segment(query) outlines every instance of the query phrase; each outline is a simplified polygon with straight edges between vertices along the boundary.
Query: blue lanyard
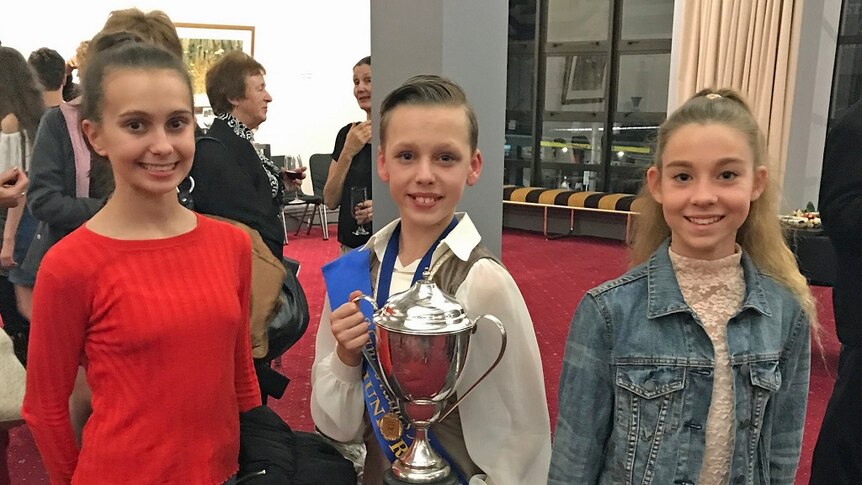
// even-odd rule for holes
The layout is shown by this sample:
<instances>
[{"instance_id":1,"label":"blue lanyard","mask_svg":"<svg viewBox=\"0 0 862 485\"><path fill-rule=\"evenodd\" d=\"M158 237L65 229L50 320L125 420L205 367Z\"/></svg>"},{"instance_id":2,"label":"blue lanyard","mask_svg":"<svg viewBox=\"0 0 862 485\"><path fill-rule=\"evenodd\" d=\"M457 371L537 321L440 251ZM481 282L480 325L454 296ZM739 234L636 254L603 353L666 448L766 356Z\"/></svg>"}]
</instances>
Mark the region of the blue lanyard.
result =
<instances>
[{"instance_id":1,"label":"blue lanyard","mask_svg":"<svg viewBox=\"0 0 862 485\"><path fill-rule=\"evenodd\" d=\"M398 252L401 222L395 228L388 242L381 265L377 289L377 295L376 299L379 309L384 306L389 297L392 275ZM433 254L441 241L457 226L458 221L454 216L452 220L428 250L421 260L414 274L411 285L420 279L424 271L430 267Z\"/></svg>"}]
</instances>

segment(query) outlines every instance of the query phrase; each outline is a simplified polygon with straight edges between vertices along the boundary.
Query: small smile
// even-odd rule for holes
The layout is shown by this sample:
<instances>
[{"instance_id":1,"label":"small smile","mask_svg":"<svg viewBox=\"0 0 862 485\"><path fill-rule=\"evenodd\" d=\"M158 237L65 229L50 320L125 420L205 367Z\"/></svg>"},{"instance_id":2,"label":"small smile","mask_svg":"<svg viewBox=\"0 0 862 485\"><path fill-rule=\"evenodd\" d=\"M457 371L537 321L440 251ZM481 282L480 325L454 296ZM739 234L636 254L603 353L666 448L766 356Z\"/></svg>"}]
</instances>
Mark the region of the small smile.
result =
<instances>
[{"instance_id":1,"label":"small smile","mask_svg":"<svg viewBox=\"0 0 862 485\"><path fill-rule=\"evenodd\" d=\"M139 163L139 165L145 169L150 172L169 172L175 169L179 163L179 162L168 164L153 164Z\"/></svg>"},{"instance_id":2,"label":"small smile","mask_svg":"<svg viewBox=\"0 0 862 485\"><path fill-rule=\"evenodd\" d=\"M432 206L443 197L438 195L432 194L408 194L408 196L420 206Z\"/></svg>"},{"instance_id":3,"label":"small smile","mask_svg":"<svg viewBox=\"0 0 862 485\"><path fill-rule=\"evenodd\" d=\"M710 225L718 222L722 220L725 216L686 216L685 219L690 222L697 225Z\"/></svg>"}]
</instances>

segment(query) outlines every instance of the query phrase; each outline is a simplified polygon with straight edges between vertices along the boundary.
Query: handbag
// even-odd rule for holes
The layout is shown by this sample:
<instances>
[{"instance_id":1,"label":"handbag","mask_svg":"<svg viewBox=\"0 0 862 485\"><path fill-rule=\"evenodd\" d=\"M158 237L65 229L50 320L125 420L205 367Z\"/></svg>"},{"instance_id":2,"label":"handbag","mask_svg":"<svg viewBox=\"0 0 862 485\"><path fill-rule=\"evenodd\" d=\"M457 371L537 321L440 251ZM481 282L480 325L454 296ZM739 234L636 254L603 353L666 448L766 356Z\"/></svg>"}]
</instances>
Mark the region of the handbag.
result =
<instances>
[{"instance_id":1,"label":"handbag","mask_svg":"<svg viewBox=\"0 0 862 485\"><path fill-rule=\"evenodd\" d=\"M282 258L286 271L278 301L278 307L267 323L268 351L263 360L269 362L280 356L300 339L307 329L310 318L306 296L297 276L299 266L298 262L289 258Z\"/></svg>"},{"instance_id":2,"label":"handbag","mask_svg":"<svg viewBox=\"0 0 862 485\"><path fill-rule=\"evenodd\" d=\"M23 423L21 411L24 395L26 380L26 375L24 367L15 355L12 341L5 331L0 331L0 429L5 429Z\"/></svg>"}]
</instances>

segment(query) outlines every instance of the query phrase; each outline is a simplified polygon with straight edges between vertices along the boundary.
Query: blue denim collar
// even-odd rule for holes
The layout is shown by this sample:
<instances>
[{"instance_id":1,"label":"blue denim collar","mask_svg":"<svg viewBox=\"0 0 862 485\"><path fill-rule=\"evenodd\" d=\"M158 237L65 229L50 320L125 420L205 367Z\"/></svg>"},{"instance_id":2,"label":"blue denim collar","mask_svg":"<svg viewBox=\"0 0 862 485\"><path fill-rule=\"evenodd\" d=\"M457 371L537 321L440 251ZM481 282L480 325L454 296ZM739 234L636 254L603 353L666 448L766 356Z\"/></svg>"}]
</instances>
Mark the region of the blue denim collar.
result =
<instances>
[{"instance_id":1,"label":"blue denim collar","mask_svg":"<svg viewBox=\"0 0 862 485\"><path fill-rule=\"evenodd\" d=\"M670 239L666 239L652 255L646 264L648 287L648 318L652 319L675 313L684 312L694 314L682 295L668 251ZM772 315L769 303L761 283L761 278L765 277L757 268L744 250L741 259L745 284L745 295L739 314L748 309L756 311L768 317Z\"/></svg>"}]
</instances>

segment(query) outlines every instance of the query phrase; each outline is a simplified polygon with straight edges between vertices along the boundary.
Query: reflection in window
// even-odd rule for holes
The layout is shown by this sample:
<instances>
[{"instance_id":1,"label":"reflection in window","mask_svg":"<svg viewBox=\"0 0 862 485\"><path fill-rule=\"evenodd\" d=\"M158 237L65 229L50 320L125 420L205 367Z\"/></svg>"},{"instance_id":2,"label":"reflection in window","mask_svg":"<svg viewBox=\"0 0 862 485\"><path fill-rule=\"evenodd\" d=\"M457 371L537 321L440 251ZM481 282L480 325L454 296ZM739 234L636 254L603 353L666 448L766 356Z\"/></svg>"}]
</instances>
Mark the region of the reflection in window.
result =
<instances>
[{"instance_id":1,"label":"reflection in window","mask_svg":"<svg viewBox=\"0 0 862 485\"><path fill-rule=\"evenodd\" d=\"M862 34L862 0L844 0L842 19L839 35L857 35Z\"/></svg>"},{"instance_id":2,"label":"reflection in window","mask_svg":"<svg viewBox=\"0 0 862 485\"><path fill-rule=\"evenodd\" d=\"M601 151L604 130L603 123L575 122L545 122L543 126L540 159L542 160L543 174L542 186L575 190L596 190L600 189L599 178L602 172Z\"/></svg>"},{"instance_id":3,"label":"reflection in window","mask_svg":"<svg viewBox=\"0 0 862 485\"><path fill-rule=\"evenodd\" d=\"M533 83L534 61L533 56L525 55L512 55L510 54L508 58L507 73L507 94L506 105L508 110L528 111L533 109Z\"/></svg>"},{"instance_id":4,"label":"reflection in window","mask_svg":"<svg viewBox=\"0 0 862 485\"><path fill-rule=\"evenodd\" d=\"M606 0L548 0L548 19L547 42L556 42L604 41L608 40L608 29L610 9L610 3Z\"/></svg>"},{"instance_id":5,"label":"reflection in window","mask_svg":"<svg viewBox=\"0 0 862 485\"><path fill-rule=\"evenodd\" d=\"M509 41L516 42L531 41L535 41L536 0L520 0L518 1L511 1L509 5L508 30Z\"/></svg>"},{"instance_id":6,"label":"reflection in window","mask_svg":"<svg viewBox=\"0 0 862 485\"><path fill-rule=\"evenodd\" d=\"M545 95L545 110L550 111L583 111L592 112L604 110L605 96L604 91L607 68L607 57L603 55L594 55L586 54L561 57L548 57L546 64Z\"/></svg>"},{"instance_id":7,"label":"reflection in window","mask_svg":"<svg viewBox=\"0 0 862 485\"><path fill-rule=\"evenodd\" d=\"M623 4L622 17L622 26L621 39L628 40L668 39L672 37L674 0L625 0Z\"/></svg>"},{"instance_id":8,"label":"reflection in window","mask_svg":"<svg viewBox=\"0 0 862 485\"><path fill-rule=\"evenodd\" d=\"M617 111L624 113L642 112L657 113L663 113L667 111L670 66L670 54L641 54L637 55L620 55L620 66Z\"/></svg>"},{"instance_id":9,"label":"reflection in window","mask_svg":"<svg viewBox=\"0 0 862 485\"><path fill-rule=\"evenodd\" d=\"M640 123L642 124L615 124L611 139L612 145L611 157L610 192L637 193L644 179L645 170L654 162L655 148L655 140L658 128L657 124Z\"/></svg>"},{"instance_id":10,"label":"reflection in window","mask_svg":"<svg viewBox=\"0 0 862 485\"><path fill-rule=\"evenodd\" d=\"M834 70L831 108L832 112L830 118L835 119L840 118L847 109L862 98L862 45L839 45L837 58Z\"/></svg>"}]
</instances>

